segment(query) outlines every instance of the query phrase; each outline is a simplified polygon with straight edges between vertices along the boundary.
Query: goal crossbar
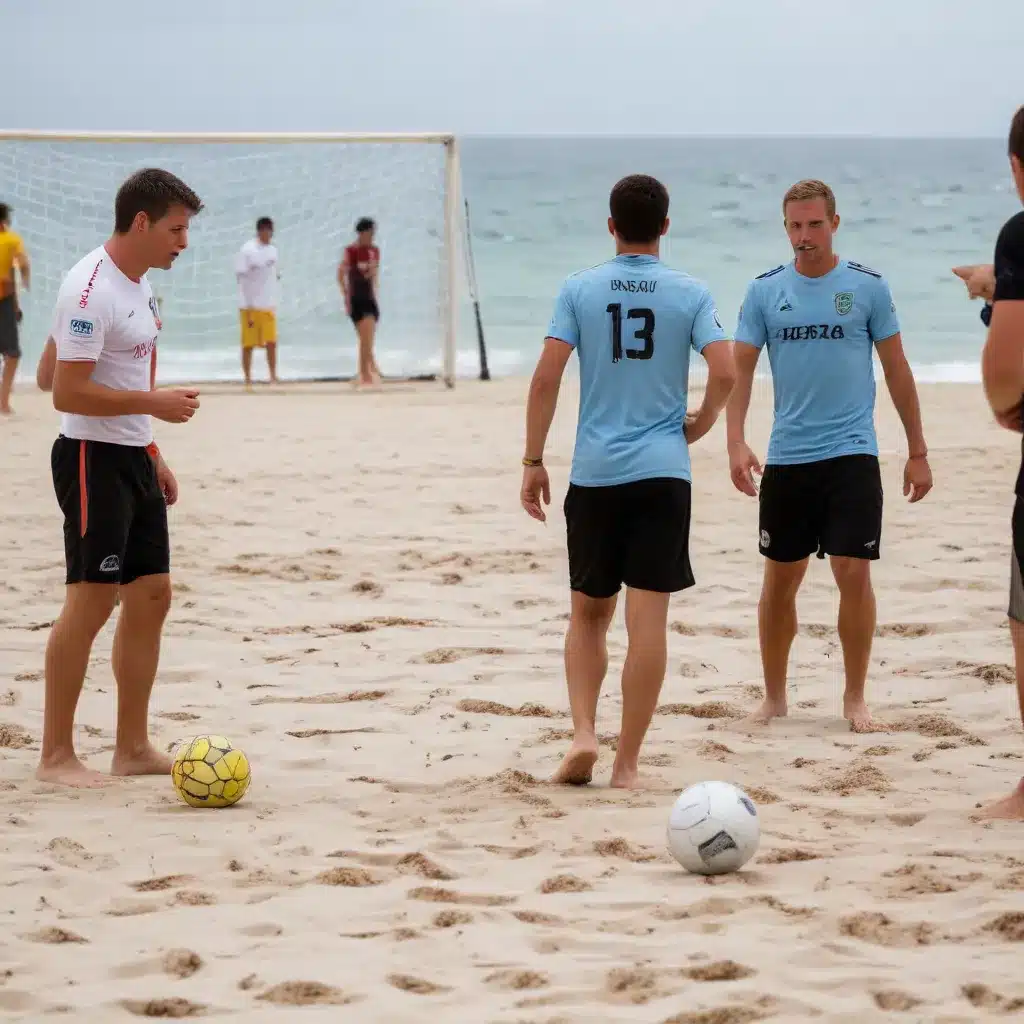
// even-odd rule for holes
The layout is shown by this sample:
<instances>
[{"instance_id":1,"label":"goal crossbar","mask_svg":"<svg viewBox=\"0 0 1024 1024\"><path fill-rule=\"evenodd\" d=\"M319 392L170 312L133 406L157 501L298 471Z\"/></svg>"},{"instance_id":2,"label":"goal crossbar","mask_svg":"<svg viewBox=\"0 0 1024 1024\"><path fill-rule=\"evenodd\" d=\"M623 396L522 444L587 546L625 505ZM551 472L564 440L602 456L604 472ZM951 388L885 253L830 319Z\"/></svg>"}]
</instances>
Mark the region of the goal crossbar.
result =
<instances>
[{"instance_id":1,"label":"goal crossbar","mask_svg":"<svg viewBox=\"0 0 1024 1024\"><path fill-rule=\"evenodd\" d=\"M0 129L0 140L23 141L77 141L123 143L139 142L162 143L407 143L441 144L452 147L457 140L453 133L353 133L331 132L173 132L137 131L77 131Z\"/></svg>"},{"instance_id":2,"label":"goal crossbar","mask_svg":"<svg viewBox=\"0 0 1024 1024\"><path fill-rule=\"evenodd\" d=\"M456 254L459 243L461 171L457 136L453 133L422 132L414 133L278 132L202 132L45 130L0 129L0 141L24 142L194 144L397 144L430 144L443 146L445 151L443 219L443 238L446 256L444 276L448 299L444 313L442 357L442 380L449 389L455 386L457 335L457 315L459 280Z\"/></svg>"}]
</instances>

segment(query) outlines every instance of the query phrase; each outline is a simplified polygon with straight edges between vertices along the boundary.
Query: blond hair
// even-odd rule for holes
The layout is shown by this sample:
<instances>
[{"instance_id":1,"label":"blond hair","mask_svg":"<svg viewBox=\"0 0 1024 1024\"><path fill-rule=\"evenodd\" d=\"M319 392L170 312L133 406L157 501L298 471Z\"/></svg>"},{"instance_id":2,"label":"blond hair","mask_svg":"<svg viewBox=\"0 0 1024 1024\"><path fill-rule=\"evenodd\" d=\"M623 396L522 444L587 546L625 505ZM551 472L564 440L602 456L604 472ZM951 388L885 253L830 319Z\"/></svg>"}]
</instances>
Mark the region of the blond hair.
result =
<instances>
[{"instance_id":1,"label":"blond hair","mask_svg":"<svg viewBox=\"0 0 1024 1024\"><path fill-rule=\"evenodd\" d=\"M827 216L833 218L836 212L836 198L831 188L825 182L815 179L805 179L791 186L783 198L782 209L785 218L786 208L789 203L818 199L823 199L825 203Z\"/></svg>"}]
</instances>

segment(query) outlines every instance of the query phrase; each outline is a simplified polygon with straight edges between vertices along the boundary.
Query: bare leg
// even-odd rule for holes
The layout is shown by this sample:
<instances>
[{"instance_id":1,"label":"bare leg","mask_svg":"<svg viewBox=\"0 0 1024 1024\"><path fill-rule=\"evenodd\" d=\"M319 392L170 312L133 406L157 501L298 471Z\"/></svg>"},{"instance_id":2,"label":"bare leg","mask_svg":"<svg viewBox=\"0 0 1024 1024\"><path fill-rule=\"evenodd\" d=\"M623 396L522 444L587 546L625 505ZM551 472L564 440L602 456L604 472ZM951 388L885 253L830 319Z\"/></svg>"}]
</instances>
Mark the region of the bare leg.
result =
<instances>
[{"instance_id":1,"label":"bare leg","mask_svg":"<svg viewBox=\"0 0 1024 1024\"><path fill-rule=\"evenodd\" d=\"M622 675L622 724L610 784L614 788L633 788L639 784L638 763L641 748L657 705L665 675L667 658L667 615L671 594L630 588L627 592L625 614L628 637L628 647Z\"/></svg>"},{"instance_id":2,"label":"bare leg","mask_svg":"<svg viewBox=\"0 0 1024 1024\"><path fill-rule=\"evenodd\" d=\"M358 365L357 378L359 386L372 386L375 382L373 374L373 344L376 322L372 316L363 316L356 325L356 329L358 341Z\"/></svg>"},{"instance_id":3,"label":"bare leg","mask_svg":"<svg viewBox=\"0 0 1024 1024\"><path fill-rule=\"evenodd\" d=\"M873 726L872 718L865 701L865 688L876 621L876 604L870 576L870 560L834 556L831 560L832 570L840 592L838 631L843 651L845 676L844 705L843 713L854 732L869 732Z\"/></svg>"},{"instance_id":4,"label":"bare leg","mask_svg":"<svg viewBox=\"0 0 1024 1024\"><path fill-rule=\"evenodd\" d=\"M44 724L41 755L36 777L42 781L80 787L101 785L108 781L101 773L86 767L77 757L73 743L74 718L95 638L108 619L114 606L117 585L81 583L67 586L64 606L50 633L45 656Z\"/></svg>"},{"instance_id":5,"label":"bare leg","mask_svg":"<svg viewBox=\"0 0 1024 1024\"><path fill-rule=\"evenodd\" d=\"M1 358L3 365L0 374L0 414L9 414L13 411L9 403L19 359L11 356L6 356Z\"/></svg>"},{"instance_id":6,"label":"bare leg","mask_svg":"<svg viewBox=\"0 0 1024 1024\"><path fill-rule=\"evenodd\" d=\"M276 342L267 342L266 347L266 354L270 383L277 383L277 369Z\"/></svg>"},{"instance_id":7,"label":"bare leg","mask_svg":"<svg viewBox=\"0 0 1024 1024\"><path fill-rule=\"evenodd\" d=\"M758 608L759 641L765 687L765 698L760 707L750 716L749 721L756 724L765 724L775 717L785 717L788 712L786 693L789 654L798 629L796 598L808 565L808 559L790 563L765 559L762 590Z\"/></svg>"},{"instance_id":8,"label":"bare leg","mask_svg":"<svg viewBox=\"0 0 1024 1024\"><path fill-rule=\"evenodd\" d=\"M251 387L251 380L253 352L252 347L242 347L242 357L241 355L245 387Z\"/></svg>"},{"instance_id":9,"label":"bare leg","mask_svg":"<svg viewBox=\"0 0 1024 1024\"><path fill-rule=\"evenodd\" d=\"M972 817L976 820L992 820L996 819L1020 821L1024 821L1024 778L1023 776L1014 791L1008 796L984 806ZM1018 702L1022 723L1024 723L1024 623L1010 617L1009 623L1014 654Z\"/></svg>"},{"instance_id":10,"label":"bare leg","mask_svg":"<svg viewBox=\"0 0 1024 1024\"><path fill-rule=\"evenodd\" d=\"M617 598L591 598L575 590L571 595L571 616L565 639L564 662L574 733L572 746L552 778L552 782L579 785L590 783L598 754L598 742L596 732L596 713L599 696L608 665L607 632L614 614Z\"/></svg>"},{"instance_id":11,"label":"bare leg","mask_svg":"<svg viewBox=\"0 0 1024 1024\"><path fill-rule=\"evenodd\" d=\"M121 588L121 608L113 643L112 666L118 689L117 730L111 772L115 775L170 774L172 759L159 751L150 743L148 728L150 699L158 665L162 630L171 602L170 576L162 574L143 577Z\"/></svg>"}]
</instances>

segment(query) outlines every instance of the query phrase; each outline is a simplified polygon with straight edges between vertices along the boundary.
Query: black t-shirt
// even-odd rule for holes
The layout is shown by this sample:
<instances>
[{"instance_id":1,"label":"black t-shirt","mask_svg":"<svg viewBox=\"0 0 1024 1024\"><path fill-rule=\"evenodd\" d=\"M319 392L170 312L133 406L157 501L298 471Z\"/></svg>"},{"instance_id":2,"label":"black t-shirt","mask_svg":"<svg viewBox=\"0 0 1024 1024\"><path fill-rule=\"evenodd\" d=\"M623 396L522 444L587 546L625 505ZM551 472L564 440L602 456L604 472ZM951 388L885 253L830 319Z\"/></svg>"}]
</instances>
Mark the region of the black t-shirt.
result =
<instances>
[{"instance_id":1,"label":"black t-shirt","mask_svg":"<svg viewBox=\"0 0 1024 1024\"><path fill-rule=\"evenodd\" d=\"M997 239L994 256L995 288L993 303L1006 300L1024 301L1024 210L1013 217L1004 225ZM1014 492L1024 498L1024 441L1022 441L1022 460Z\"/></svg>"}]
</instances>

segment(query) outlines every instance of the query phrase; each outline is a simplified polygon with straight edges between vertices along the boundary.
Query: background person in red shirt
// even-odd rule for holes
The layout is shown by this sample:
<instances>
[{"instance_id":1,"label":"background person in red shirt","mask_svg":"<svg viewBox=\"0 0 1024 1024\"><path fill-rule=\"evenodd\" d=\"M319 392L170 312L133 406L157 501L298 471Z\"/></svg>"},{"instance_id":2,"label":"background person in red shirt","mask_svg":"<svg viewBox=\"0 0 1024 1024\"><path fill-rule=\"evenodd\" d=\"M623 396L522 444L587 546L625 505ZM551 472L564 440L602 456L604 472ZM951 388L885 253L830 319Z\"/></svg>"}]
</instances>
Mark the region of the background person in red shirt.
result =
<instances>
[{"instance_id":1,"label":"background person in red shirt","mask_svg":"<svg viewBox=\"0 0 1024 1024\"><path fill-rule=\"evenodd\" d=\"M381 377L373 349L376 328L380 315L376 296L380 254L379 250L373 242L376 225L372 219L363 217L356 225L356 241L345 248L338 270L338 279L345 301L346 312L355 326L358 339L358 364L356 386L374 386L380 383Z\"/></svg>"}]
</instances>

